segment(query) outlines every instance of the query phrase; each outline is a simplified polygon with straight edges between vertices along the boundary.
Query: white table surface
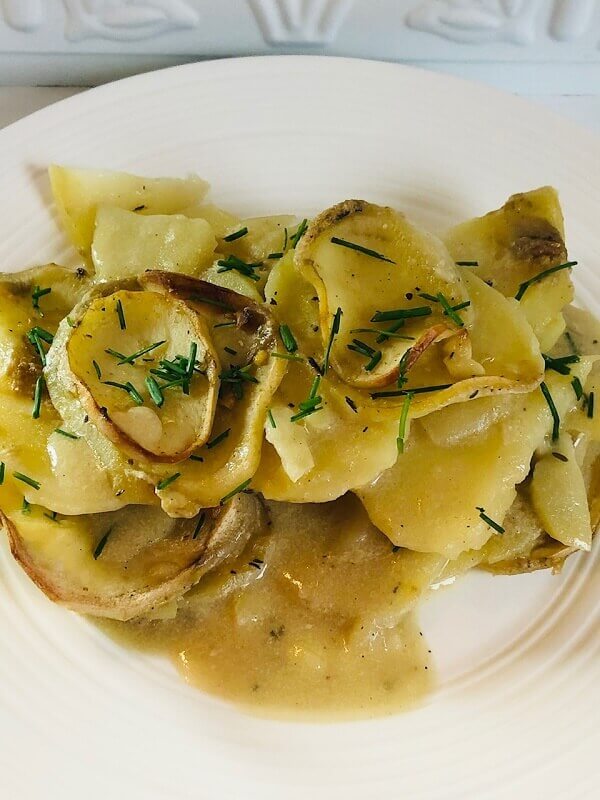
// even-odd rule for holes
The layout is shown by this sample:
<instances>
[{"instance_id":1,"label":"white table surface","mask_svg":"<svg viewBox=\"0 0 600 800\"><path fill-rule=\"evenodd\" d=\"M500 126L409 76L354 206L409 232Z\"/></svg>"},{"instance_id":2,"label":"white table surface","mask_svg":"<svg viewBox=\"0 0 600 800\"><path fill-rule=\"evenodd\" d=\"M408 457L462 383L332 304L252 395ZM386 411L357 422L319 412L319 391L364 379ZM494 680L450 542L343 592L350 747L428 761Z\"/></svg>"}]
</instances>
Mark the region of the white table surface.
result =
<instances>
[{"instance_id":1,"label":"white table surface","mask_svg":"<svg viewBox=\"0 0 600 800\"><path fill-rule=\"evenodd\" d=\"M45 106L85 90L79 87L0 87L0 128L5 126ZM525 96L550 108L578 123L600 132L600 95L572 95L536 94Z\"/></svg>"}]
</instances>

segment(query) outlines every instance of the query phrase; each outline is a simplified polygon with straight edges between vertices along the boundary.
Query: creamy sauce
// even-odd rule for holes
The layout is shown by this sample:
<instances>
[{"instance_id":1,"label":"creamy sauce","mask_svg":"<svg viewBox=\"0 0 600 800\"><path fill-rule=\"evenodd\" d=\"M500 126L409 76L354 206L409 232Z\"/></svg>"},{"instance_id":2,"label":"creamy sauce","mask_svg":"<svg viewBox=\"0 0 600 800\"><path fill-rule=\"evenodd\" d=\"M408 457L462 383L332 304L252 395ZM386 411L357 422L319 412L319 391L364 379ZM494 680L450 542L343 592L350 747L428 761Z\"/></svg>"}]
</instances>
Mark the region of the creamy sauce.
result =
<instances>
[{"instance_id":1,"label":"creamy sauce","mask_svg":"<svg viewBox=\"0 0 600 800\"><path fill-rule=\"evenodd\" d=\"M430 655L412 609L439 572L443 562L439 557L397 550L369 522L359 502L351 494L337 501L317 506L270 503L271 527L267 535L255 540L238 561L225 564L182 600L175 618L107 624L110 632L141 648L168 654L188 682L260 714L317 718L373 716L392 713L419 703L434 683Z\"/></svg>"}]
</instances>

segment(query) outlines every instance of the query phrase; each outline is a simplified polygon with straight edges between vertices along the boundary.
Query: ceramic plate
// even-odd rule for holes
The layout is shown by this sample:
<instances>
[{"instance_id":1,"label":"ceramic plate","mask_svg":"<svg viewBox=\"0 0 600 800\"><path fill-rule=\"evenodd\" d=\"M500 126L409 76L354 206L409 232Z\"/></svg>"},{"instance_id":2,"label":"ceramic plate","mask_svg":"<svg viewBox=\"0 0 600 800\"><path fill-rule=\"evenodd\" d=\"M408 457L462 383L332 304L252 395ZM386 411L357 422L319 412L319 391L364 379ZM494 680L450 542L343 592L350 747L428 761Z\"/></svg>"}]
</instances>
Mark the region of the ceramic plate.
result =
<instances>
[{"instance_id":1,"label":"ceramic plate","mask_svg":"<svg viewBox=\"0 0 600 800\"><path fill-rule=\"evenodd\" d=\"M183 684L170 664L122 649L86 620L52 605L14 565L3 541L0 561L0 780L5 798L135 798L196 799L397 798L444 800L530 798L588 800L600 793L598 710L600 703L599 617L600 553L570 559L563 574L497 578L475 573L433 599L423 610L422 623L439 668L439 688L421 709L389 718L337 724L290 723L255 718ZM207 62L148 74L90 91L34 114L0 133L0 270L14 270L60 257L65 245L53 218L45 169L50 162L121 169L156 175L200 174L212 183L214 201L245 215L283 211L308 215L340 199L359 197L405 209L415 220L437 229L500 205L509 194L549 183L561 190L580 301L600 313L600 140L541 109L513 97L444 76L390 64L309 57L287 57Z\"/></svg>"}]
</instances>

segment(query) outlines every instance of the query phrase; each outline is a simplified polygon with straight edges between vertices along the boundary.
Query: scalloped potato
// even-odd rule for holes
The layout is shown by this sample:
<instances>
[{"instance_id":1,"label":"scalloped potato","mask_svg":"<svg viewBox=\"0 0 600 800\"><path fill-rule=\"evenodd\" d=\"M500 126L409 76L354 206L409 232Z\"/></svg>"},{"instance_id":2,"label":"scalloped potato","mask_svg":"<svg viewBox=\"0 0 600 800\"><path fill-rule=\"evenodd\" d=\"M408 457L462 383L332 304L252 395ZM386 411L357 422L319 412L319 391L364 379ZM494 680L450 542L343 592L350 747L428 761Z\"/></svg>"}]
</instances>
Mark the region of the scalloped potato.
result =
<instances>
[{"instance_id":1,"label":"scalloped potato","mask_svg":"<svg viewBox=\"0 0 600 800\"><path fill-rule=\"evenodd\" d=\"M550 186L513 196L498 210L454 227L443 240L414 226L402 211L359 200L344 200L309 220L287 215L242 218L205 201L207 186L200 178L162 179L53 166L49 173L59 218L68 237L95 273L52 264L0 278L0 516L14 559L48 598L73 610L112 621L104 628L120 640L171 656L189 682L264 713L370 716L414 705L433 684L433 662L415 615L427 596L475 567L498 575L561 568L567 556L591 549L600 516L600 322L570 305L574 294L558 195Z\"/></svg>"}]
</instances>

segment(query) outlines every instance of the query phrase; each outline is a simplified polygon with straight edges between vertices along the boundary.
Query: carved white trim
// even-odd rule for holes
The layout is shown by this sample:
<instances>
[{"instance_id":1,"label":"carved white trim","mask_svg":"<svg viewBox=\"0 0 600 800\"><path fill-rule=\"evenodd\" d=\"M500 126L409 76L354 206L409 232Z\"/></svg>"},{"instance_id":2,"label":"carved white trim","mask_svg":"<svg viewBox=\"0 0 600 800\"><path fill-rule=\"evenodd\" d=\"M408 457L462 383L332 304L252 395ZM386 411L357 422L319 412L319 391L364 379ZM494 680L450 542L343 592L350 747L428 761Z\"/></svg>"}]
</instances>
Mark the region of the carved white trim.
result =
<instances>
[{"instance_id":1,"label":"carved white trim","mask_svg":"<svg viewBox=\"0 0 600 800\"><path fill-rule=\"evenodd\" d=\"M168 32L193 28L199 24L199 14L184 0L63 0L67 16L64 36L71 41L78 41L89 38L100 38L118 41L131 41L153 37Z\"/></svg>"},{"instance_id":2,"label":"carved white trim","mask_svg":"<svg viewBox=\"0 0 600 800\"><path fill-rule=\"evenodd\" d=\"M353 4L354 0L248 0L266 42L273 44L297 44L320 45L332 42L335 38L344 18Z\"/></svg>"},{"instance_id":3,"label":"carved white trim","mask_svg":"<svg viewBox=\"0 0 600 800\"><path fill-rule=\"evenodd\" d=\"M2 8L5 20L9 26L16 30L23 32L29 32L38 29L46 20L46 13L47 9L44 0L2 0Z\"/></svg>"},{"instance_id":4,"label":"carved white trim","mask_svg":"<svg viewBox=\"0 0 600 800\"><path fill-rule=\"evenodd\" d=\"M577 39L589 30L592 22L598 0L555 0L554 10L552 15L550 31L553 37L561 41L568 41Z\"/></svg>"},{"instance_id":5,"label":"carved white trim","mask_svg":"<svg viewBox=\"0 0 600 800\"><path fill-rule=\"evenodd\" d=\"M426 0L408 13L406 19L409 27L435 34L455 42L476 44L503 41L523 45L533 42L536 37L536 18L541 0ZM587 2L587 0L574 0L574 2Z\"/></svg>"}]
</instances>

